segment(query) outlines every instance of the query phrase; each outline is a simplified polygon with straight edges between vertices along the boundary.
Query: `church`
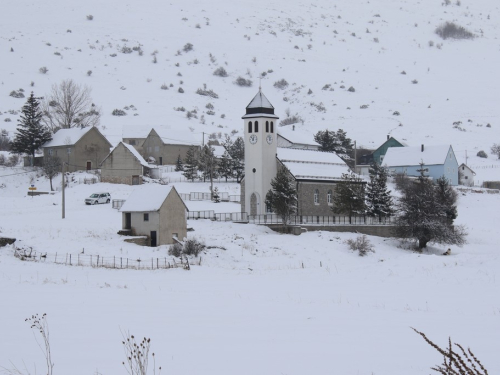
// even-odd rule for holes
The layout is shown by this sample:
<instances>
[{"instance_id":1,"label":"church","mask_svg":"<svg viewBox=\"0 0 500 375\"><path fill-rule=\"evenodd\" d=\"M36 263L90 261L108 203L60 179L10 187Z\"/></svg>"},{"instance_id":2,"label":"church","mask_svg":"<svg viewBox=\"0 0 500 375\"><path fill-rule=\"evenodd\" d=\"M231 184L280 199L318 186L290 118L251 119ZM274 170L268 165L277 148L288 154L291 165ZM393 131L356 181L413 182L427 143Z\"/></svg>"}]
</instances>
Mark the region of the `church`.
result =
<instances>
[{"instance_id":1,"label":"church","mask_svg":"<svg viewBox=\"0 0 500 375\"><path fill-rule=\"evenodd\" d=\"M271 188L271 180L276 176L278 169L283 166L288 169L296 183L298 199L298 208L297 215L310 216L332 216L333 199L336 184L340 181L343 173L349 173L349 167L340 157L333 153L289 147L279 147L278 142L278 117L274 112L273 106L259 88L258 92L246 108L246 113L242 118L244 122L245 160L245 176L241 183L241 192L242 212L246 212L250 215L259 215L269 213L265 203L266 194Z\"/></svg>"}]
</instances>

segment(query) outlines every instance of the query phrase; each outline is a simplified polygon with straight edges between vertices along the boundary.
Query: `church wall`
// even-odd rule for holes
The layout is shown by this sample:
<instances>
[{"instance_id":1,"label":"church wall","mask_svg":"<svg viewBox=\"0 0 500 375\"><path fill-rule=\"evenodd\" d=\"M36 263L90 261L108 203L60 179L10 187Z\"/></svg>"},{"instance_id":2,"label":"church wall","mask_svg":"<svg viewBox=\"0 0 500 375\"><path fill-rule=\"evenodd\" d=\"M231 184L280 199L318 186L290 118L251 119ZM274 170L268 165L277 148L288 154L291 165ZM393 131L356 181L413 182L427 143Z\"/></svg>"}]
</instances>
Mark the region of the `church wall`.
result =
<instances>
[{"instance_id":1,"label":"church wall","mask_svg":"<svg viewBox=\"0 0 500 375\"><path fill-rule=\"evenodd\" d=\"M298 181L298 215L305 215L334 216L332 210L333 204L328 204L327 198L328 190L332 190L333 195L335 192L335 183L321 182L306 182ZM318 203L314 203L314 195L316 188L319 192L318 197Z\"/></svg>"}]
</instances>

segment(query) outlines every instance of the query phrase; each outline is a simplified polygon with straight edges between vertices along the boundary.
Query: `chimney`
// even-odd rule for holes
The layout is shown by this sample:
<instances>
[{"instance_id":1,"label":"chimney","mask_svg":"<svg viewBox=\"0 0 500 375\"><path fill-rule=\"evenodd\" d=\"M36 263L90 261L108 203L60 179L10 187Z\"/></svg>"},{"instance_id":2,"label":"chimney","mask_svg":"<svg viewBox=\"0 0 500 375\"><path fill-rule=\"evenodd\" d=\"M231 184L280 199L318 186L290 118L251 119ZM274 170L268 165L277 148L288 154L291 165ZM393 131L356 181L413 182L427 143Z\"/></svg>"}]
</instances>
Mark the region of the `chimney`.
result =
<instances>
[{"instance_id":1,"label":"chimney","mask_svg":"<svg viewBox=\"0 0 500 375\"><path fill-rule=\"evenodd\" d=\"M421 147L421 152L424 152L424 144L422 144Z\"/></svg>"},{"instance_id":2,"label":"chimney","mask_svg":"<svg viewBox=\"0 0 500 375\"><path fill-rule=\"evenodd\" d=\"M387 138L388 141L390 139L390 135L388 133Z\"/></svg>"}]
</instances>

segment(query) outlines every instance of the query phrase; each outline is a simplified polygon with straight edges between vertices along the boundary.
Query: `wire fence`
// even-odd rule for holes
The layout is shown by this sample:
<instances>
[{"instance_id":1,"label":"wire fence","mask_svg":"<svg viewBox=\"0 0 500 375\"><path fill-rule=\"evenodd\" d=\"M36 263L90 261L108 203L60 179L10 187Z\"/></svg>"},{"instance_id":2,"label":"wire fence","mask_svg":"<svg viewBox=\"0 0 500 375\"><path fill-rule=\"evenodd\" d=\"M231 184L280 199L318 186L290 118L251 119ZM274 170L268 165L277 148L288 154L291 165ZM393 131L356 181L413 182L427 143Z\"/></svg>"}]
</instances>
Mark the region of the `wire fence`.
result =
<instances>
[{"instance_id":1,"label":"wire fence","mask_svg":"<svg viewBox=\"0 0 500 375\"><path fill-rule=\"evenodd\" d=\"M51 263L72 266L83 266L97 268L120 269L149 270L179 268L190 269L189 258L181 258L179 262L174 259L160 258L153 258L135 259L113 256L107 256L82 254L58 253L52 254L36 252L31 249L20 249L16 248L14 255L21 260L28 261ZM199 261L201 265L201 257Z\"/></svg>"}]
</instances>

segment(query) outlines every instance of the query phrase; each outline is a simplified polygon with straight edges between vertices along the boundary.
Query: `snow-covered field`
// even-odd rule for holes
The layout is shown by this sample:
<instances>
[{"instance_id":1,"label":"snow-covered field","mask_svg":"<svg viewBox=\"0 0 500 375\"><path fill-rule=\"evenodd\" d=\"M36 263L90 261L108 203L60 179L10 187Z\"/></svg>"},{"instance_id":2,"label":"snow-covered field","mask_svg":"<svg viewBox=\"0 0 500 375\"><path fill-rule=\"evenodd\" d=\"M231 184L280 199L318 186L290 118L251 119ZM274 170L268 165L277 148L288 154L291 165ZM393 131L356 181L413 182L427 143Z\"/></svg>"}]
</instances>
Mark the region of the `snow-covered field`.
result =
<instances>
[{"instance_id":1,"label":"snow-covered field","mask_svg":"<svg viewBox=\"0 0 500 375\"><path fill-rule=\"evenodd\" d=\"M492 374L500 371L498 352L500 345L500 288L497 279L500 266L498 220L500 194L468 193L460 196L458 223L465 224L469 230L468 244L462 248L452 247L452 256L441 256L447 247L432 246L421 254L400 247L396 240L370 237L376 252L363 258L350 251L344 241L357 235L348 233L311 232L297 236L276 234L266 227L201 220L187 222L195 230L188 235L215 247L202 254L202 266L194 265L190 271L179 269L149 271L100 269L44 263L23 262L14 257L11 247L0 248L0 292L2 303L0 315L0 366L9 367L9 360L18 365L24 360L29 369L36 363L38 372L42 372L43 358L24 319L35 313L48 313L55 373L60 374L124 374L120 330L151 338L158 365L168 374L427 374L441 359L410 327L426 332L436 342L445 346L448 337L471 347ZM18 245L31 246L38 252L78 254L84 248L86 254L148 259L168 257L166 245L153 250L126 243L116 232L121 228L121 215L109 205L85 206L82 199L94 191L109 191L113 198L126 198L133 188L128 186L105 184L89 185L75 184L67 190L66 220L61 219L61 194L27 197L25 193L29 179L28 175L2 178L6 185L0 191L2 212L1 235L19 238ZM232 212L240 210L236 203L189 202L190 209L213 209L217 212ZM176 184L181 191L208 191L208 183ZM41 178L35 183L42 191L49 183ZM236 184L220 184L221 190L234 190ZM10 174L13 170L3 169L2 174Z\"/></svg>"},{"instance_id":2,"label":"snow-covered field","mask_svg":"<svg viewBox=\"0 0 500 375\"><path fill-rule=\"evenodd\" d=\"M232 1L97 1L54 0L46 3L18 0L3 3L0 27L0 126L13 138L23 100L8 96L14 90L34 91L37 96L47 95L52 85L67 79L92 87L92 99L103 111L101 130L114 145L121 139L123 127L166 127L191 130L196 136L242 132L241 115L260 84L282 120L288 111L301 117L295 129L310 138L318 130L343 128L359 146L378 147L389 134L411 145L452 143L459 163L467 161L477 174L474 181L500 180L500 162L491 154L487 160L475 156L500 141L500 109L498 105L499 3L492 0L461 0L444 7L439 0L406 1L374 0L362 3L347 0L310 2L274 0ZM400 247L396 240L370 237L376 252L363 258L350 251L344 241L357 235L348 233L310 232L297 237L280 235L260 226L190 220L191 236L215 247L202 254L202 264L187 271L180 269L147 271L115 270L25 262L14 258L10 247L0 248L0 367L22 366L23 360L31 373L43 373L43 359L25 319L35 313L48 313L55 374L124 374L120 330L150 337L162 374L425 374L442 358L409 328L413 326L444 347L448 337L471 348L492 374L500 373L500 344L499 229L500 194L460 194L458 223L468 226L468 245L452 249L451 257L440 256L448 247L433 246L421 254ZM113 198L127 198L133 187L107 184L87 185L72 183L67 192L66 220L61 219L61 194L26 197L27 186L33 182L39 190L49 190L48 181L24 170L0 167L0 236L16 236L18 243L44 253L94 254L135 258L166 257L167 247L143 248L127 243L116 233L121 227L121 215L109 205L85 206L83 200L94 191L109 191ZM475 40L441 40L433 31L444 21L453 21L476 34ZM236 203L188 202L190 210L240 211ZM208 183L174 183L179 192L208 191ZM220 96L216 99L195 94L204 84ZM238 194L238 185L221 183L218 190ZM239 76L254 81L250 88L233 84ZM220 66L229 72L225 79L212 74ZM178 107L197 111L198 119L188 117ZM273 85L282 78L290 84L283 91ZM123 47L140 47L143 52L121 53ZM127 116L111 116L112 110L126 108ZM215 116L206 113L209 102L214 106ZM87 174L75 174L77 182ZM183 51L188 42L194 50Z\"/></svg>"}]
</instances>

